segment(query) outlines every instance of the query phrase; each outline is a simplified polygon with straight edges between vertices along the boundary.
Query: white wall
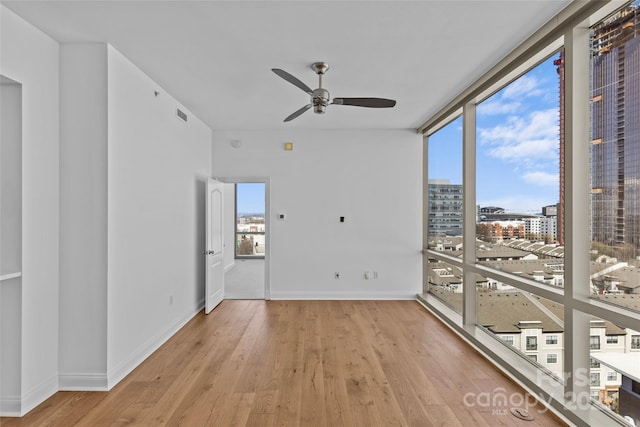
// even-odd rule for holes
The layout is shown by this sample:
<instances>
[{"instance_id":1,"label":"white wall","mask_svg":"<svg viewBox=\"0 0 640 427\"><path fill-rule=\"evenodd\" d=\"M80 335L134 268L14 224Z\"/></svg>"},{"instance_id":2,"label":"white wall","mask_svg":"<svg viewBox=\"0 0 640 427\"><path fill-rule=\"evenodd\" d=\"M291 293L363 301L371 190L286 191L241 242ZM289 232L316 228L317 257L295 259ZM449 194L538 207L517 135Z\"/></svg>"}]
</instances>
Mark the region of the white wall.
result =
<instances>
[{"instance_id":1,"label":"white wall","mask_svg":"<svg viewBox=\"0 0 640 427\"><path fill-rule=\"evenodd\" d=\"M107 350L107 104L107 46L103 44L62 44L60 48L60 271L60 386L63 390L106 388Z\"/></svg>"},{"instance_id":2,"label":"white wall","mask_svg":"<svg viewBox=\"0 0 640 427\"><path fill-rule=\"evenodd\" d=\"M216 131L213 135L213 175L224 177L270 177L271 215L270 282L272 298L413 298L420 291L421 275L422 138L414 132L406 131ZM378 271L379 279L364 280L364 271ZM294 150L290 152L283 149L284 141L294 141ZM233 140L241 140L241 148L235 148L229 144ZM287 220L277 220L278 213L286 213ZM339 223L339 216L345 216L347 222ZM340 280L334 279L334 272L340 272Z\"/></svg>"},{"instance_id":3,"label":"white wall","mask_svg":"<svg viewBox=\"0 0 640 427\"><path fill-rule=\"evenodd\" d=\"M21 259L22 235L21 227L22 219L21 205L22 197L22 186L21 182L22 174L22 86L0 76L0 153L1 163L0 167L1 181L0 206L1 210L0 233L0 274L4 274L20 272L22 263Z\"/></svg>"},{"instance_id":4,"label":"white wall","mask_svg":"<svg viewBox=\"0 0 640 427\"><path fill-rule=\"evenodd\" d=\"M108 345L108 374L111 387L193 316L204 303L204 220L206 179L211 175L211 130L188 111L179 107L189 115L186 123L176 117L177 102L147 76L113 48L108 47Z\"/></svg>"},{"instance_id":5,"label":"white wall","mask_svg":"<svg viewBox=\"0 0 640 427\"><path fill-rule=\"evenodd\" d=\"M211 174L211 131L185 108L179 107L189 115L186 123L176 117L177 102L133 64L110 46L103 44L62 44L61 52L61 241L60 389L110 389L199 311L204 302L204 201L206 180Z\"/></svg>"},{"instance_id":6,"label":"white wall","mask_svg":"<svg viewBox=\"0 0 640 427\"><path fill-rule=\"evenodd\" d=\"M22 147L22 280L21 295L22 305L21 392L19 409L21 413L28 411L57 390L58 354L58 299L59 279L58 238L59 234L58 131L58 44L53 40L0 4L0 74L22 84L22 118L23 122ZM4 396L0 396L0 409L4 409L3 400Z\"/></svg>"},{"instance_id":7,"label":"white wall","mask_svg":"<svg viewBox=\"0 0 640 427\"><path fill-rule=\"evenodd\" d=\"M0 396L2 400L2 411L20 413L21 389L21 342L22 338L21 315L22 310L21 295L21 274L22 266L21 260L22 252L22 187L21 183L22 171L21 151L22 147L22 86L0 75L0 236L0 308Z\"/></svg>"}]
</instances>

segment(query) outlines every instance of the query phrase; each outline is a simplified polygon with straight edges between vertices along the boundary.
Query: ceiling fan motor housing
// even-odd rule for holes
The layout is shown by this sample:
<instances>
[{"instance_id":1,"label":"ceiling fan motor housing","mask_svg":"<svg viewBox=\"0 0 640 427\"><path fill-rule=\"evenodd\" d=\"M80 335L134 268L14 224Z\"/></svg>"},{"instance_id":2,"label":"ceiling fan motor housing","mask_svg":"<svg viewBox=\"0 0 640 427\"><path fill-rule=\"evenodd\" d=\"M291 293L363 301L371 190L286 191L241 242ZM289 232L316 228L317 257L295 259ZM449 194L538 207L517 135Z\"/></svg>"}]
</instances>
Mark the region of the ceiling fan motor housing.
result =
<instances>
[{"instance_id":1,"label":"ceiling fan motor housing","mask_svg":"<svg viewBox=\"0 0 640 427\"><path fill-rule=\"evenodd\" d=\"M320 114L325 113L326 109L330 102L330 93L325 89L320 88L313 90L313 95L311 100L314 108L314 112Z\"/></svg>"}]
</instances>

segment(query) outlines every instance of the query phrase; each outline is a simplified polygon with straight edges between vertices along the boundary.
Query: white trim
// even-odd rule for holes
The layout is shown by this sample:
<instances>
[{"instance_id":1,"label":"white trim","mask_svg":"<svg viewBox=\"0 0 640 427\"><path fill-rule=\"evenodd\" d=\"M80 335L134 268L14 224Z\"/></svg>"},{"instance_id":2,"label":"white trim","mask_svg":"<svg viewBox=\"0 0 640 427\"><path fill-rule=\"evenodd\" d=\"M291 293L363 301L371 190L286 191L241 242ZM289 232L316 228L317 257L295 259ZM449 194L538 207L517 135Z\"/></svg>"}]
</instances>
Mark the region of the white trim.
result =
<instances>
[{"instance_id":1,"label":"white trim","mask_svg":"<svg viewBox=\"0 0 640 427\"><path fill-rule=\"evenodd\" d=\"M463 246L463 265L475 264L476 258L475 244L476 238L476 133L476 105L470 101L463 106L463 133L462 137L463 163ZM463 271L463 292L466 296L463 300L463 324L468 325L475 325L477 320L476 309L476 284L475 273L466 267ZM473 294L473 298L468 297Z\"/></svg>"},{"instance_id":2,"label":"white trim","mask_svg":"<svg viewBox=\"0 0 640 427\"><path fill-rule=\"evenodd\" d=\"M201 311L204 307L204 300L202 300L194 310L189 312L180 318L162 332L155 337L153 337L135 350L128 359L121 362L113 369L107 373L107 390L111 390L116 385L137 367L147 358L166 342L187 323Z\"/></svg>"},{"instance_id":3,"label":"white trim","mask_svg":"<svg viewBox=\"0 0 640 427\"><path fill-rule=\"evenodd\" d=\"M108 379L106 374L102 373L97 373L93 374L62 374L58 376L59 391L108 391Z\"/></svg>"},{"instance_id":4,"label":"white trim","mask_svg":"<svg viewBox=\"0 0 640 427\"><path fill-rule=\"evenodd\" d=\"M422 183L422 204L423 208L422 229L422 247L424 248L428 248L429 236L429 196L428 183L429 173L428 168L429 160L428 156L429 152L429 135L425 134L423 136L423 148ZM427 279L429 275L429 267L426 255L426 251L423 249L422 254L422 292L427 292L428 290L429 284Z\"/></svg>"},{"instance_id":5,"label":"white trim","mask_svg":"<svg viewBox=\"0 0 640 427\"><path fill-rule=\"evenodd\" d=\"M581 299L585 300L589 298L590 270L589 258L590 238L590 215L583 212L590 212L590 203L591 177L590 144L584 144L589 141L591 123L590 110L590 30L588 22L582 21L565 30L565 54L564 58L565 70L565 109L564 184L564 228L565 240L564 265L564 333L564 372L575 373L589 368L589 320L591 313L577 310L576 302ZM590 385L573 375L565 383L565 392L578 396L589 396ZM588 415L584 409L578 407L573 411L584 419L588 419Z\"/></svg>"},{"instance_id":6,"label":"white trim","mask_svg":"<svg viewBox=\"0 0 640 427\"><path fill-rule=\"evenodd\" d=\"M5 417L19 417L23 415L20 410L21 406L21 400L19 396L12 396L8 397L0 397L0 416Z\"/></svg>"},{"instance_id":7,"label":"white trim","mask_svg":"<svg viewBox=\"0 0 640 427\"><path fill-rule=\"evenodd\" d=\"M319 292L311 291L307 292L303 291L280 292L276 291L271 293L271 300L416 300L416 293L373 292Z\"/></svg>"},{"instance_id":8,"label":"white trim","mask_svg":"<svg viewBox=\"0 0 640 427\"><path fill-rule=\"evenodd\" d=\"M42 382L26 393L22 394L21 401L21 417L39 405L58 391L58 377L57 374Z\"/></svg>"}]
</instances>

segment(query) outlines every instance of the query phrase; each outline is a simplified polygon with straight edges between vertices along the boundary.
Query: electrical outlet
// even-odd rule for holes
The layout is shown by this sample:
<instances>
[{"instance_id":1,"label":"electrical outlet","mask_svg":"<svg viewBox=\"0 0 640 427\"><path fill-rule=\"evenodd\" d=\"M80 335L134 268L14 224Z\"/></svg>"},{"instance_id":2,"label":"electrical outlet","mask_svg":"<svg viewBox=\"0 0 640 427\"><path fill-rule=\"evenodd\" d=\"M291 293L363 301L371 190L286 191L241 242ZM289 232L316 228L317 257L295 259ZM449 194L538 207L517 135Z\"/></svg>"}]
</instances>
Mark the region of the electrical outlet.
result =
<instances>
[{"instance_id":1,"label":"electrical outlet","mask_svg":"<svg viewBox=\"0 0 640 427\"><path fill-rule=\"evenodd\" d=\"M172 305L173 303L173 295L170 295L169 298L169 304Z\"/></svg>"},{"instance_id":2,"label":"electrical outlet","mask_svg":"<svg viewBox=\"0 0 640 427\"><path fill-rule=\"evenodd\" d=\"M378 273L379 272L375 271L373 273L373 279L378 279L379 275L378 277Z\"/></svg>"},{"instance_id":3,"label":"electrical outlet","mask_svg":"<svg viewBox=\"0 0 640 427\"><path fill-rule=\"evenodd\" d=\"M340 279L340 274L339 272L335 272L334 275L334 279Z\"/></svg>"}]
</instances>

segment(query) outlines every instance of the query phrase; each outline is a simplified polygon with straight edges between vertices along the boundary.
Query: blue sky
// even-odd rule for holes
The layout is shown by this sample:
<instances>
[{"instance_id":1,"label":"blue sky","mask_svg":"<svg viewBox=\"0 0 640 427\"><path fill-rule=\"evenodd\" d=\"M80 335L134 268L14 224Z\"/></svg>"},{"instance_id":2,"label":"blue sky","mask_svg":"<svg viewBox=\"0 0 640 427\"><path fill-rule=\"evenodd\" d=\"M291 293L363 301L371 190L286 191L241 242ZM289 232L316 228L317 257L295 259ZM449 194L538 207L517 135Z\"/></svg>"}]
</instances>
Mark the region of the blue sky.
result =
<instances>
[{"instance_id":1,"label":"blue sky","mask_svg":"<svg viewBox=\"0 0 640 427\"><path fill-rule=\"evenodd\" d=\"M558 203L559 193L559 165L558 160L559 138L559 80L553 60L559 58L556 54L478 105L477 110L477 154L476 159L477 179L476 198L480 206L500 206L508 211L529 212L540 212L542 206ZM429 137L429 178L434 179L450 179L453 184L462 184L462 122L459 118Z\"/></svg>"},{"instance_id":2,"label":"blue sky","mask_svg":"<svg viewBox=\"0 0 640 427\"><path fill-rule=\"evenodd\" d=\"M237 197L237 213L265 213L265 183L238 183L236 187L237 191L236 195Z\"/></svg>"}]
</instances>

